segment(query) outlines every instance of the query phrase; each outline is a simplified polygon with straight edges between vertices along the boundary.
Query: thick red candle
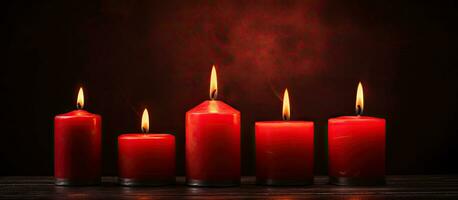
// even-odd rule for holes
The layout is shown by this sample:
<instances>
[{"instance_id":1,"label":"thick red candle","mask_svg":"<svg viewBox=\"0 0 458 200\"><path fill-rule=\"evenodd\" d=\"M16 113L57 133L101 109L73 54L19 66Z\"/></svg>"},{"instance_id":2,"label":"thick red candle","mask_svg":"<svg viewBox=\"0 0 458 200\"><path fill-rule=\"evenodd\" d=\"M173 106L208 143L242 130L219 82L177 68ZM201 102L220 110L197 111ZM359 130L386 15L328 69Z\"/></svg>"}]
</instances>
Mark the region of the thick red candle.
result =
<instances>
[{"instance_id":1,"label":"thick red candle","mask_svg":"<svg viewBox=\"0 0 458 200\"><path fill-rule=\"evenodd\" d=\"M256 179L258 184L275 185L305 185L313 183L314 147L314 127L313 122L301 121L268 121L264 122L255 122L256 151ZM289 119L289 99L287 90L285 90L283 105L284 105L283 115L285 119Z\"/></svg>"},{"instance_id":2,"label":"thick red candle","mask_svg":"<svg viewBox=\"0 0 458 200\"><path fill-rule=\"evenodd\" d=\"M175 182L175 136L168 134L146 134L149 128L148 119L148 113L145 108L142 119L142 128L145 133L138 133L124 134L118 137L118 154L119 180L121 185L130 186L150 185L150 186L171 184Z\"/></svg>"},{"instance_id":3,"label":"thick red candle","mask_svg":"<svg viewBox=\"0 0 458 200\"><path fill-rule=\"evenodd\" d=\"M209 100L202 103L186 113L186 177L188 185L197 186L231 186L240 184L240 112L221 101L213 100ZM215 99L217 94L216 79L216 73L213 66L212 73L212 78L210 90L210 95L211 99Z\"/></svg>"},{"instance_id":4,"label":"thick red candle","mask_svg":"<svg viewBox=\"0 0 458 200\"><path fill-rule=\"evenodd\" d=\"M54 122L54 167L55 181L56 185L87 185L100 183L101 172L101 116L82 110L76 110L65 114L57 115ZM79 108L83 108L84 100L82 88L80 88L77 104Z\"/></svg>"},{"instance_id":5,"label":"thick red candle","mask_svg":"<svg viewBox=\"0 0 458 200\"><path fill-rule=\"evenodd\" d=\"M328 124L328 137L329 159L329 174L331 183L338 185L370 185L383 184L385 180L385 119L363 116L344 116L341 117L329 119ZM362 114L363 105L362 86L360 82L358 89L357 101L356 105L358 114Z\"/></svg>"}]
</instances>

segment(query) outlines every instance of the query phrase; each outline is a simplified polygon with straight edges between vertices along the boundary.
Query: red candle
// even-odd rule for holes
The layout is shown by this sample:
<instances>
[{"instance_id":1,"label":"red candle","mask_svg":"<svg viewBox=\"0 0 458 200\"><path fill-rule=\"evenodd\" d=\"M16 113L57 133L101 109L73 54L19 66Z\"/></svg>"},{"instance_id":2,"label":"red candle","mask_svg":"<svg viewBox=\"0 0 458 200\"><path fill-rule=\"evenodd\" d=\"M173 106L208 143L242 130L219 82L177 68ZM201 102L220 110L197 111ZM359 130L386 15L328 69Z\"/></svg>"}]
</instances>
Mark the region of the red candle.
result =
<instances>
[{"instance_id":1,"label":"red candle","mask_svg":"<svg viewBox=\"0 0 458 200\"><path fill-rule=\"evenodd\" d=\"M216 73L214 65L211 73L210 96L212 100L204 102L190 110L186 114L186 174L187 184L193 186L232 186L240 184L240 112L221 101L216 101L217 90Z\"/></svg>"},{"instance_id":2,"label":"red candle","mask_svg":"<svg viewBox=\"0 0 458 200\"><path fill-rule=\"evenodd\" d=\"M55 116L54 127L54 163L55 185L90 185L100 183L101 172L101 116L82 110L84 103L84 96L82 88L80 88L77 103L78 110Z\"/></svg>"},{"instance_id":3,"label":"red candle","mask_svg":"<svg viewBox=\"0 0 458 200\"><path fill-rule=\"evenodd\" d=\"M358 88L356 104L356 108L358 116L346 116L329 119L328 124L329 167L330 183L338 185L371 185L384 184L385 180L385 119L365 116L360 116L363 109L363 90L360 82Z\"/></svg>"},{"instance_id":4,"label":"red candle","mask_svg":"<svg viewBox=\"0 0 458 200\"><path fill-rule=\"evenodd\" d=\"M146 134L149 129L149 118L147 110L145 108L142 118L142 129L144 133L139 133L123 134L118 137L118 152L119 180L120 184L126 186L154 186L170 184L175 182L175 136L168 134Z\"/></svg>"},{"instance_id":5,"label":"red candle","mask_svg":"<svg viewBox=\"0 0 458 200\"><path fill-rule=\"evenodd\" d=\"M284 121L268 121L255 123L256 147L256 179L258 184L271 185L307 185L313 183L314 147L314 126L313 122L303 121L288 121L290 117L290 108L288 92L289 91L285 90L283 104L283 115Z\"/></svg>"}]
</instances>

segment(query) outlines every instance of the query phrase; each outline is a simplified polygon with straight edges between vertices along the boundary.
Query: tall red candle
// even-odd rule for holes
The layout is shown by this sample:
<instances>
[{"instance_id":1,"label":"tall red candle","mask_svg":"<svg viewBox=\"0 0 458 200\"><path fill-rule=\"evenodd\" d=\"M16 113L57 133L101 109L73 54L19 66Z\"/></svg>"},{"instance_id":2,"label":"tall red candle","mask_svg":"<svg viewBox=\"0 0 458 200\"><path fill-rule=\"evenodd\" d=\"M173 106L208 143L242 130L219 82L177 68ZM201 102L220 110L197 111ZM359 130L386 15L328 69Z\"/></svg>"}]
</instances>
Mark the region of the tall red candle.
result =
<instances>
[{"instance_id":1,"label":"tall red candle","mask_svg":"<svg viewBox=\"0 0 458 200\"><path fill-rule=\"evenodd\" d=\"M255 122L256 151L256 180L258 184L273 185L307 185L313 183L314 147L314 126L313 122L303 121L288 121L290 116L290 111L288 91L285 89L283 104L283 115L284 121L275 121Z\"/></svg>"},{"instance_id":2,"label":"tall red candle","mask_svg":"<svg viewBox=\"0 0 458 200\"><path fill-rule=\"evenodd\" d=\"M101 116L82 110L84 103L84 97L82 88L80 88L78 96L77 107L80 109L56 116L54 122L54 173L56 185L90 185L100 183L101 172Z\"/></svg>"},{"instance_id":3,"label":"tall red candle","mask_svg":"<svg viewBox=\"0 0 458 200\"><path fill-rule=\"evenodd\" d=\"M170 134L147 134L149 127L149 119L147 110L145 108L142 118L142 129L144 133L139 133L123 134L118 137L118 151L119 181L121 185L128 186L154 186L171 184L175 182L175 137Z\"/></svg>"},{"instance_id":4,"label":"tall red candle","mask_svg":"<svg viewBox=\"0 0 458 200\"><path fill-rule=\"evenodd\" d=\"M188 185L195 186L232 186L240 184L240 112L221 101L216 101L217 90L216 73L214 65L211 76L210 93L210 98L213 100L205 101L187 112L186 117L186 180Z\"/></svg>"},{"instance_id":5,"label":"tall red candle","mask_svg":"<svg viewBox=\"0 0 458 200\"><path fill-rule=\"evenodd\" d=\"M358 88L356 104L356 108L358 116L346 116L334 118L328 120L328 137L329 159L329 169L330 183L338 185L371 185L384 184L385 180L385 119L365 116L360 116L363 109L363 90L360 82Z\"/></svg>"}]
</instances>

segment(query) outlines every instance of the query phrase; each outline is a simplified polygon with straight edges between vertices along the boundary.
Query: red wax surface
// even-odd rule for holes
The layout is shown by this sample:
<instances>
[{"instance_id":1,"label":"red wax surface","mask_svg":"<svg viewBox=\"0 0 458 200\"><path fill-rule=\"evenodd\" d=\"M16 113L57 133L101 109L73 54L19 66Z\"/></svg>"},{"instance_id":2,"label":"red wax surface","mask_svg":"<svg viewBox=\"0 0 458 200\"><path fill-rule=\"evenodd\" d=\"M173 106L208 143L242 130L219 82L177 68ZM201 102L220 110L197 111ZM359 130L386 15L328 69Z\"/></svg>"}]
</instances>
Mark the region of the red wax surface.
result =
<instances>
[{"instance_id":1,"label":"red wax surface","mask_svg":"<svg viewBox=\"0 0 458 200\"><path fill-rule=\"evenodd\" d=\"M123 134L118 137L118 155L119 177L128 179L143 180L167 181L175 179L175 136L168 134L133 133L131 134Z\"/></svg>"},{"instance_id":2,"label":"red wax surface","mask_svg":"<svg viewBox=\"0 0 458 200\"><path fill-rule=\"evenodd\" d=\"M256 179L261 180L296 181L313 180L314 153L314 126L313 122L301 121L269 121L267 122L256 122L255 125L256 149Z\"/></svg>"},{"instance_id":3,"label":"red wax surface","mask_svg":"<svg viewBox=\"0 0 458 200\"><path fill-rule=\"evenodd\" d=\"M344 116L342 117L329 119L328 124L328 137L329 159L329 175L333 177L348 177L371 178L385 177L385 119L363 116Z\"/></svg>"},{"instance_id":4,"label":"red wax surface","mask_svg":"<svg viewBox=\"0 0 458 200\"><path fill-rule=\"evenodd\" d=\"M65 114L57 115L54 122L54 170L55 178L72 180L77 181L93 181L100 180L101 172L101 116L82 110L75 110Z\"/></svg>"},{"instance_id":5,"label":"red wax surface","mask_svg":"<svg viewBox=\"0 0 458 200\"><path fill-rule=\"evenodd\" d=\"M186 175L188 180L213 181L236 181L240 180L240 148L240 112L221 101L209 100L202 103L190 110L186 114Z\"/></svg>"}]
</instances>

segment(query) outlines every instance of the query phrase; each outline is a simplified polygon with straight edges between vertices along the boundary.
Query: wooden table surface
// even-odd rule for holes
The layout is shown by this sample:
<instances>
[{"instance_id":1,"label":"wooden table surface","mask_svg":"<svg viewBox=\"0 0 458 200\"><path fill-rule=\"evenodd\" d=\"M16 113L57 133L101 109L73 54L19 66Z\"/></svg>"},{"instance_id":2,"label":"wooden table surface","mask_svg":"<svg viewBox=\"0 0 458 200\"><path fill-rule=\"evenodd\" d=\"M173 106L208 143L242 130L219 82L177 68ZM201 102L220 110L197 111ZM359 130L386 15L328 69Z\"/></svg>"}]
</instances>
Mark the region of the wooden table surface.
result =
<instances>
[{"instance_id":1,"label":"wooden table surface","mask_svg":"<svg viewBox=\"0 0 458 200\"><path fill-rule=\"evenodd\" d=\"M161 187L123 187L116 185L116 177L104 177L102 186L86 187L70 187L54 186L52 177L0 177L0 199L137 199L141 200L170 199L280 199L284 200L299 199L348 199L354 200L377 199L458 199L458 175L448 176L439 175L441 176L387 176L387 185L374 187L347 187L327 185L328 178L320 176L315 178L315 184L311 186L297 187L272 187L258 186L254 184L254 177L243 177L241 187L217 188L204 188L188 187L184 185L184 177L177 177L177 185Z\"/></svg>"}]
</instances>

